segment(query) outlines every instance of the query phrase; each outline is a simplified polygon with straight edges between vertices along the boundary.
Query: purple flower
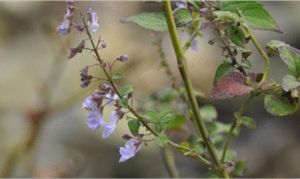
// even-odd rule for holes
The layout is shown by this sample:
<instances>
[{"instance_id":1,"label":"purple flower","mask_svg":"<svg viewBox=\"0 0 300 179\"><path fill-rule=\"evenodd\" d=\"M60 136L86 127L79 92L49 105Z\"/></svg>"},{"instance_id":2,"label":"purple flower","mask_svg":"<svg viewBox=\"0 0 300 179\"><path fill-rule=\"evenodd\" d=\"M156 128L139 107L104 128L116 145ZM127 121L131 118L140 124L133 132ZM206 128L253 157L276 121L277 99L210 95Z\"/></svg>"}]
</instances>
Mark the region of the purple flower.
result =
<instances>
[{"instance_id":1,"label":"purple flower","mask_svg":"<svg viewBox=\"0 0 300 179\"><path fill-rule=\"evenodd\" d=\"M112 111L111 115L110 116L110 121L106 123L105 122L102 126L104 130L103 129L102 138L104 139L108 137L115 131L118 119L119 119L119 116L117 112L116 111Z\"/></svg>"},{"instance_id":2,"label":"purple flower","mask_svg":"<svg viewBox=\"0 0 300 179\"><path fill-rule=\"evenodd\" d=\"M87 126L93 130L95 130L102 126L104 122L103 123L103 118L100 112L96 110L92 111L90 111L88 112L87 123L86 121Z\"/></svg>"},{"instance_id":3,"label":"purple flower","mask_svg":"<svg viewBox=\"0 0 300 179\"><path fill-rule=\"evenodd\" d=\"M87 66L80 71L81 81L80 85L82 88L86 88L91 82L91 81L93 78L92 76L88 74L88 66Z\"/></svg>"},{"instance_id":4,"label":"purple flower","mask_svg":"<svg viewBox=\"0 0 300 179\"><path fill-rule=\"evenodd\" d=\"M122 55L116 59L119 61L122 62L128 61L128 57L129 58L127 54L123 54L125 55Z\"/></svg>"},{"instance_id":5,"label":"purple flower","mask_svg":"<svg viewBox=\"0 0 300 179\"><path fill-rule=\"evenodd\" d=\"M177 7L178 8L187 8L187 4L185 2L179 1L177 2L175 2L175 4Z\"/></svg>"},{"instance_id":6,"label":"purple flower","mask_svg":"<svg viewBox=\"0 0 300 179\"><path fill-rule=\"evenodd\" d=\"M98 30L99 26L97 13L90 8L87 9L88 19L88 25L90 29L92 32L96 32Z\"/></svg>"},{"instance_id":7,"label":"purple flower","mask_svg":"<svg viewBox=\"0 0 300 179\"><path fill-rule=\"evenodd\" d=\"M97 104L93 99L93 98L92 96L88 96L88 98L87 96L82 104L82 108L83 108L89 111L96 111L98 109Z\"/></svg>"},{"instance_id":8,"label":"purple flower","mask_svg":"<svg viewBox=\"0 0 300 179\"><path fill-rule=\"evenodd\" d=\"M109 106L113 106L111 105L115 104L116 100L120 99L119 98L118 95L114 93L111 91L111 92L106 94L104 97L107 101L107 103Z\"/></svg>"},{"instance_id":9,"label":"purple flower","mask_svg":"<svg viewBox=\"0 0 300 179\"><path fill-rule=\"evenodd\" d=\"M120 147L119 152L121 156L119 160L119 162L123 162L135 156L137 152L141 149L141 142L139 140L135 139L132 138L132 139L127 140L124 146L125 147Z\"/></svg>"},{"instance_id":10,"label":"purple flower","mask_svg":"<svg viewBox=\"0 0 300 179\"><path fill-rule=\"evenodd\" d=\"M85 41L83 40L82 42L78 44L75 48L70 48L70 52L68 58L69 59L73 58L77 53L81 53L83 49L85 46Z\"/></svg>"},{"instance_id":11,"label":"purple flower","mask_svg":"<svg viewBox=\"0 0 300 179\"><path fill-rule=\"evenodd\" d=\"M64 20L60 25L56 28L59 33L59 34L64 35L65 35L69 34L71 27L71 22L70 18L65 15Z\"/></svg>"}]
</instances>

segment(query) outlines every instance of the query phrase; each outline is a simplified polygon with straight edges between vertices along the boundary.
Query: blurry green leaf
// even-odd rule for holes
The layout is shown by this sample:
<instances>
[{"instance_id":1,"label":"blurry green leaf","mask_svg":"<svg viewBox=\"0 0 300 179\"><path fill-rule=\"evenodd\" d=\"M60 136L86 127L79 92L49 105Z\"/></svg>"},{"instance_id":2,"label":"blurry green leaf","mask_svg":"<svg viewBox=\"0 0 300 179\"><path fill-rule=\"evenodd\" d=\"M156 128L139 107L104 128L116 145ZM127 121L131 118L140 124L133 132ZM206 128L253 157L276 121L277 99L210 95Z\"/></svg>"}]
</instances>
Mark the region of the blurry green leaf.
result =
<instances>
[{"instance_id":1,"label":"blurry green leaf","mask_svg":"<svg viewBox=\"0 0 300 179\"><path fill-rule=\"evenodd\" d=\"M288 92L289 91L292 89L296 88L300 86L300 82L298 81L297 80L294 76L290 75L285 75L282 82L282 86L284 90Z\"/></svg>"},{"instance_id":2,"label":"blurry green leaf","mask_svg":"<svg viewBox=\"0 0 300 179\"><path fill-rule=\"evenodd\" d=\"M225 11L215 11L214 14L217 18L219 20L227 22L237 21L239 18L237 14L231 12Z\"/></svg>"},{"instance_id":3,"label":"blurry green leaf","mask_svg":"<svg viewBox=\"0 0 300 179\"><path fill-rule=\"evenodd\" d=\"M236 45L242 47L244 47L245 39L245 35L243 31L243 29L242 31L239 27L233 26L231 26L227 28L227 34L231 41Z\"/></svg>"},{"instance_id":4,"label":"blurry green leaf","mask_svg":"<svg viewBox=\"0 0 300 179\"><path fill-rule=\"evenodd\" d=\"M217 112L214 106L208 105L201 107L200 110L201 117L206 121L209 122L211 122L217 118Z\"/></svg>"},{"instance_id":5,"label":"blurry green leaf","mask_svg":"<svg viewBox=\"0 0 300 179\"><path fill-rule=\"evenodd\" d=\"M222 135L216 134L218 135L215 135L211 137L210 137L212 142L214 145L215 146L217 147L215 148L221 147L223 143L224 139Z\"/></svg>"},{"instance_id":6,"label":"blurry green leaf","mask_svg":"<svg viewBox=\"0 0 300 179\"><path fill-rule=\"evenodd\" d=\"M157 97L160 102L164 103L168 103L172 101L176 96L177 98L177 93L176 91L172 89L167 89L169 90L163 90L158 93Z\"/></svg>"},{"instance_id":7,"label":"blurry green leaf","mask_svg":"<svg viewBox=\"0 0 300 179\"><path fill-rule=\"evenodd\" d=\"M267 45L267 47L273 49L277 49L281 58L288 67L290 73L298 79L296 80L300 80L300 51L297 49L283 42L276 40L271 40Z\"/></svg>"},{"instance_id":8,"label":"blurry green leaf","mask_svg":"<svg viewBox=\"0 0 300 179\"><path fill-rule=\"evenodd\" d=\"M256 1L231 1L227 0L225 1L221 1L219 2L221 11L229 11L235 13L237 9L239 9L245 19L246 24L254 28L267 30L280 31L276 23L270 14L267 12L262 4Z\"/></svg>"},{"instance_id":9,"label":"blurry green leaf","mask_svg":"<svg viewBox=\"0 0 300 179\"><path fill-rule=\"evenodd\" d=\"M121 107L126 108L128 108L129 104L128 106L128 99L124 98L120 99L118 103Z\"/></svg>"},{"instance_id":10,"label":"blurry green leaf","mask_svg":"<svg viewBox=\"0 0 300 179\"><path fill-rule=\"evenodd\" d=\"M152 110L148 110L144 112L144 116L152 123L158 123L159 122L158 113L157 111Z\"/></svg>"},{"instance_id":11,"label":"blurry green leaf","mask_svg":"<svg viewBox=\"0 0 300 179\"><path fill-rule=\"evenodd\" d=\"M254 120L253 119L253 118L246 116L242 116L241 118L240 116L241 123L247 127L247 128L251 129L255 129L256 128L256 124Z\"/></svg>"},{"instance_id":12,"label":"blurry green leaf","mask_svg":"<svg viewBox=\"0 0 300 179\"><path fill-rule=\"evenodd\" d=\"M146 29L157 31L168 31L168 27L166 21L165 15L163 13L159 12L153 13L149 13L143 12L143 13L128 17L122 20L122 22L131 22L135 23L140 26Z\"/></svg>"},{"instance_id":13,"label":"blurry green leaf","mask_svg":"<svg viewBox=\"0 0 300 179\"><path fill-rule=\"evenodd\" d=\"M225 133L229 131L230 129L231 124L230 126L230 124L226 124L216 121L214 122L209 124L208 129L210 135L214 135L222 133Z\"/></svg>"},{"instance_id":14,"label":"blurry green leaf","mask_svg":"<svg viewBox=\"0 0 300 179\"><path fill-rule=\"evenodd\" d=\"M154 141L156 145L161 146L159 147L164 147L167 143L168 145L169 139L165 136L159 135L161 136L157 136Z\"/></svg>"},{"instance_id":15,"label":"blurry green leaf","mask_svg":"<svg viewBox=\"0 0 300 179\"><path fill-rule=\"evenodd\" d=\"M123 78L123 75L120 73L113 73L112 75L112 79L115 79L113 80Z\"/></svg>"},{"instance_id":16,"label":"blurry green leaf","mask_svg":"<svg viewBox=\"0 0 300 179\"><path fill-rule=\"evenodd\" d=\"M133 120L128 121L128 126L130 130L131 133L135 136L137 136L139 133L140 123L137 119L133 119Z\"/></svg>"},{"instance_id":17,"label":"blurry green leaf","mask_svg":"<svg viewBox=\"0 0 300 179\"><path fill-rule=\"evenodd\" d=\"M174 17L176 21L176 24L180 26L188 23L192 21L193 19L189 11L187 11L189 10L184 8L181 8L177 9L174 13Z\"/></svg>"},{"instance_id":18,"label":"blurry green leaf","mask_svg":"<svg viewBox=\"0 0 300 179\"><path fill-rule=\"evenodd\" d=\"M184 123L185 119L183 116L175 114L170 113L164 116L164 117L160 119L160 125L162 128L163 129L168 129L177 128L179 127Z\"/></svg>"},{"instance_id":19,"label":"blurry green leaf","mask_svg":"<svg viewBox=\"0 0 300 179\"><path fill-rule=\"evenodd\" d=\"M133 85L128 85L121 87L119 90L120 95L123 96L124 96L132 92L133 92L134 88Z\"/></svg>"},{"instance_id":20,"label":"blurry green leaf","mask_svg":"<svg viewBox=\"0 0 300 179\"><path fill-rule=\"evenodd\" d=\"M231 63L224 61L226 62L224 62L218 66L218 67L215 74L214 81L218 81L219 80L225 75L232 71L233 71L233 69Z\"/></svg>"},{"instance_id":21,"label":"blurry green leaf","mask_svg":"<svg viewBox=\"0 0 300 179\"><path fill-rule=\"evenodd\" d=\"M246 69L251 69L252 67L251 61L247 59L244 59L242 62L241 66Z\"/></svg>"},{"instance_id":22,"label":"blurry green leaf","mask_svg":"<svg viewBox=\"0 0 300 179\"><path fill-rule=\"evenodd\" d=\"M239 177L244 175L246 168L246 161L242 160L240 160L236 162L234 168L233 173L234 177Z\"/></svg>"},{"instance_id":23,"label":"blurry green leaf","mask_svg":"<svg viewBox=\"0 0 300 179\"><path fill-rule=\"evenodd\" d=\"M298 108L298 105L296 104L291 104L289 100L285 98L279 96L271 95L266 95L264 99L264 105L267 111L273 115L278 116L284 116L292 114L296 112Z\"/></svg>"}]
</instances>

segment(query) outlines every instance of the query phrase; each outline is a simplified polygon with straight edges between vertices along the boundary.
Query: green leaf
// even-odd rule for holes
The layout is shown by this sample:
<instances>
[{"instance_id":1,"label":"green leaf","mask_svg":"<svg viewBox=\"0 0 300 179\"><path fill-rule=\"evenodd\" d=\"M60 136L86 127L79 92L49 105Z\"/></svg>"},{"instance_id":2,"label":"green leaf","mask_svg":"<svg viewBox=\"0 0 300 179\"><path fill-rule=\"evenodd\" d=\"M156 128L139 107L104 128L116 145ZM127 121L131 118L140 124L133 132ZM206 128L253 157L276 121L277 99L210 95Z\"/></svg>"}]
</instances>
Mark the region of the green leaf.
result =
<instances>
[{"instance_id":1,"label":"green leaf","mask_svg":"<svg viewBox=\"0 0 300 179\"><path fill-rule=\"evenodd\" d=\"M282 81L282 86L284 90L288 92L289 91L292 89L296 88L300 86L300 83L294 76L290 75L285 75Z\"/></svg>"},{"instance_id":2,"label":"green leaf","mask_svg":"<svg viewBox=\"0 0 300 179\"><path fill-rule=\"evenodd\" d=\"M246 69L251 69L252 67L251 61L247 59L244 59L241 64L242 67Z\"/></svg>"},{"instance_id":3,"label":"green leaf","mask_svg":"<svg viewBox=\"0 0 300 179\"><path fill-rule=\"evenodd\" d=\"M165 115L163 115L165 116L160 119L160 125L162 129L168 129L177 128L179 127L184 123L185 119L183 116L175 114L170 113Z\"/></svg>"},{"instance_id":4,"label":"green leaf","mask_svg":"<svg viewBox=\"0 0 300 179\"><path fill-rule=\"evenodd\" d=\"M212 123L210 123L209 127L208 125L208 130L210 135L214 135L222 133L225 133L229 131L230 129L230 124L226 124L216 121Z\"/></svg>"},{"instance_id":5,"label":"green leaf","mask_svg":"<svg viewBox=\"0 0 300 179\"><path fill-rule=\"evenodd\" d=\"M217 20L220 20L226 22L230 22L237 21L239 18L237 14L227 11L216 11L212 14L217 17Z\"/></svg>"},{"instance_id":6,"label":"green leaf","mask_svg":"<svg viewBox=\"0 0 300 179\"><path fill-rule=\"evenodd\" d=\"M187 0L187 2L193 6L196 10L199 10L201 5L200 5L199 1L193 0Z\"/></svg>"},{"instance_id":7,"label":"green leaf","mask_svg":"<svg viewBox=\"0 0 300 179\"><path fill-rule=\"evenodd\" d=\"M130 130L131 133L135 136L137 136L139 133L140 123L137 119L133 119L133 120L128 121L128 126Z\"/></svg>"},{"instance_id":8,"label":"green leaf","mask_svg":"<svg viewBox=\"0 0 300 179\"><path fill-rule=\"evenodd\" d=\"M271 95L266 95L264 99L264 105L267 111L273 115L278 116L284 116L292 114L296 112L298 107L298 105L296 104L291 104L289 100L285 98L279 96Z\"/></svg>"},{"instance_id":9,"label":"green leaf","mask_svg":"<svg viewBox=\"0 0 300 179\"><path fill-rule=\"evenodd\" d=\"M246 23L250 26L254 28L266 30L280 31L276 23L269 13L267 12L262 4L256 1L230 1L226 0L228 1L221 1L219 2L220 8L222 11L229 11L235 13L236 13L237 8L241 11Z\"/></svg>"},{"instance_id":10,"label":"green leaf","mask_svg":"<svg viewBox=\"0 0 300 179\"><path fill-rule=\"evenodd\" d=\"M122 22L131 22L136 24L146 29L157 31L168 31L168 27L166 21L165 15L164 14L160 12L150 13L143 12L143 13L128 17L122 20Z\"/></svg>"},{"instance_id":11,"label":"green leaf","mask_svg":"<svg viewBox=\"0 0 300 179\"><path fill-rule=\"evenodd\" d=\"M194 20L193 19L189 11L187 10L189 9L181 8L179 9L177 9L174 13L174 17L176 21L176 24L180 26L181 26L190 22Z\"/></svg>"},{"instance_id":12,"label":"green leaf","mask_svg":"<svg viewBox=\"0 0 300 179\"><path fill-rule=\"evenodd\" d=\"M208 122L211 122L217 118L217 112L214 106L208 105L201 107L200 110L200 114L203 119Z\"/></svg>"},{"instance_id":13,"label":"green leaf","mask_svg":"<svg viewBox=\"0 0 300 179\"><path fill-rule=\"evenodd\" d=\"M121 87L119 90L120 95L123 96L124 96L132 92L133 92L134 88L132 85L128 85Z\"/></svg>"},{"instance_id":14,"label":"green leaf","mask_svg":"<svg viewBox=\"0 0 300 179\"><path fill-rule=\"evenodd\" d=\"M253 118L247 116L243 116L238 119L240 119L242 124L246 126L247 128L251 129L255 129L256 128L256 124L254 120L253 119Z\"/></svg>"},{"instance_id":15,"label":"green leaf","mask_svg":"<svg viewBox=\"0 0 300 179\"><path fill-rule=\"evenodd\" d=\"M242 160L240 160L236 162L234 167L233 174L235 176L243 176L245 172L246 168L246 161Z\"/></svg>"},{"instance_id":16,"label":"green leaf","mask_svg":"<svg viewBox=\"0 0 300 179\"><path fill-rule=\"evenodd\" d=\"M144 112L144 115L151 123L155 123L154 124L159 122L158 113L157 111L152 110L148 110Z\"/></svg>"},{"instance_id":17,"label":"green leaf","mask_svg":"<svg viewBox=\"0 0 300 179\"><path fill-rule=\"evenodd\" d=\"M268 48L273 49L277 49L281 58L286 65L288 66L289 72L299 80L300 80L300 51L297 49L283 42L276 40L271 40L267 45Z\"/></svg>"},{"instance_id":18,"label":"green leaf","mask_svg":"<svg viewBox=\"0 0 300 179\"><path fill-rule=\"evenodd\" d=\"M245 35L243 31L243 30L238 27L234 26L229 26L227 29L227 34L231 41L236 45L242 47L244 47L245 39Z\"/></svg>"},{"instance_id":19,"label":"green leaf","mask_svg":"<svg viewBox=\"0 0 300 179\"><path fill-rule=\"evenodd\" d=\"M113 73L112 76L113 81L114 80L123 78L123 75L120 73Z\"/></svg>"},{"instance_id":20,"label":"green leaf","mask_svg":"<svg viewBox=\"0 0 300 179\"><path fill-rule=\"evenodd\" d=\"M233 71L232 65L228 62L224 61L223 63L219 65L217 69L215 74L214 81L218 81L219 80L224 76L229 73Z\"/></svg>"},{"instance_id":21,"label":"green leaf","mask_svg":"<svg viewBox=\"0 0 300 179\"><path fill-rule=\"evenodd\" d=\"M166 136L160 135L157 137L156 137L154 141L156 145L157 145L161 147L167 146L165 145L168 144L169 140Z\"/></svg>"}]
</instances>

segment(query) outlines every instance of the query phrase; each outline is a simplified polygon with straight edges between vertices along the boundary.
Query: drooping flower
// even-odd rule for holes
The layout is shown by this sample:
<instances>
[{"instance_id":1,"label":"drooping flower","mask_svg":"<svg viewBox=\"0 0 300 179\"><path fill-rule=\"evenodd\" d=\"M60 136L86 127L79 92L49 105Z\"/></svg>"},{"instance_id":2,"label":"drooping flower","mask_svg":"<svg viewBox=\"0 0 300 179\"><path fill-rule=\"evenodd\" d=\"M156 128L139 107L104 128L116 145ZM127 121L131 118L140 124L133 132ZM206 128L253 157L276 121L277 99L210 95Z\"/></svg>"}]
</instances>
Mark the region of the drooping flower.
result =
<instances>
[{"instance_id":1,"label":"drooping flower","mask_svg":"<svg viewBox=\"0 0 300 179\"><path fill-rule=\"evenodd\" d=\"M92 76L88 74L88 66L87 66L81 70L80 73L81 78L81 82L80 86L83 88L85 88L92 82L90 81L94 78Z\"/></svg>"},{"instance_id":2,"label":"drooping flower","mask_svg":"<svg viewBox=\"0 0 300 179\"><path fill-rule=\"evenodd\" d=\"M73 58L77 53L81 53L85 46L85 41L84 40L82 41L74 48L70 48L70 50L68 58L69 59Z\"/></svg>"},{"instance_id":3,"label":"drooping flower","mask_svg":"<svg viewBox=\"0 0 300 179\"><path fill-rule=\"evenodd\" d=\"M95 110L94 111L90 111L88 112L87 123L86 121L87 126L93 130L95 130L102 126L103 126L104 123L102 115L99 111Z\"/></svg>"},{"instance_id":4,"label":"drooping flower","mask_svg":"<svg viewBox=\"0 0 300 179\"><path fill-rule=\"evenodd\" d=\"M102 138L104 138L104 139L108 137L115 131L118 119L119 119L119 115L118 115L117 111L112 111L112 113L111 113L109 122L107 122L102 125L103 129Z\"/></svg>"},{"instance_id":5,"label":"drooping flower","mask_svg":"<svg viewBox=\"0 0 300 179\"><path fill-rule=\"evenodd\" d=\"M88 8L87 10L88 20L88 24L89 28L92 32L96 32L98 30L99 26L98 17L96 12L91 9L93 8Z\"/></svg>"},{"instance_id":6,"label":"drooping flower","mask_svg":"<svg viewBox=\"0 0 300 179\"><path fill-rule=\"evenodd\" d=\"M127 54L123 54L125 55L122 55L116 59L119 61L122 62L128 61L128 57L129 58Z\"/></svg>"},{"instance_id":7,"label":"drooping flower","mask_svg":"<svg viewBox=\"0 0 300 179\"><path fill-rule=\"evenodd\" d=\"M120 147L119 152L121 156L119 160L120 163L125 161L135 156L137 152L141 149L141 142L139 140L131 138L132 139L127 140L124 146L122 147Z\"/></svg>"},{"instance_id":8,"label":"drooping flower","mask_svg":"<svg viewBox=\"0 0 300 179\"><path fill-rule=\"evenodd\" d=\"M82 108L83 108L89 111L94 111L98 109L97 104L93 99L93 98L92 96L88 96L88 98L87 96L82 104Z\"/></svg>"},{"instance_id":9,"label":"drooping flower","mask_svg":"<svg viewBox=\"0 0 300 179\"><path fill-rule=\"evenodd\" d=\"M69 33L71 29L71 22L70 18L69 18L65 15L63 22L56 28L59 34L64 35L70 34Z\"/></svg>"},{"instance_id":10,"label":"drooping flower","mask_svg":"<svg viewBox=\"0 0 300 179\"><path fill-rule=\"evenodd\" d=\"M68 1L67 2L67 11L65 15L64 16L63 22L56 28L59 33L59 34L64 35L66 35L70 33L72 24L71 21L74 14L74 2Z\"/></svg>"}]
</instances>

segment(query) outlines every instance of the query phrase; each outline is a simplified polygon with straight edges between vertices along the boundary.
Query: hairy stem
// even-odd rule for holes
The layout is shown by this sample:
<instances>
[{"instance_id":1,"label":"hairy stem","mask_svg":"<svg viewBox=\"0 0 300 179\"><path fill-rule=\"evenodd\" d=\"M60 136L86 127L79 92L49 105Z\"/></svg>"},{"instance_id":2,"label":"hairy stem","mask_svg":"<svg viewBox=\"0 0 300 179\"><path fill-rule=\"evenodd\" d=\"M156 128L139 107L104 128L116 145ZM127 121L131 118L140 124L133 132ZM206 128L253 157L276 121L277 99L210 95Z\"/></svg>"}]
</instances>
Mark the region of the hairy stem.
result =
<instances>
[{"instance_id":1,"label":"hairy stem","mask_svg":"<svg viewBox=\"0 0 300 179\"><path fill-rule=\"evenodd\" d=\"M252 33L249 27L247 26L244 27L245 31L249 36L252 42L262 57L265 63L265 68L263 74L263 76L261 80L258 85L259 86L260 86L267 80L270 70L270 60L267 55L264 51L263 49L255 37ZM237 8L237 13L240 18L243 18L241 11L238 9Z\"/></svg>"},{"instance_id":2,"label":"hairy stem","mask_svg":"<svg viewBox=\"0 0 300 179\"><path fill-rule=\"evenodd\" d=\"M218 159L214 148L208 136L208 132L205 124L200 115L198 103L197 103L193 90L192 84L190 79L188 75L188 71L187 66L184 55L179 38L174 19L172 11L171 4L170 0L168 0L163 2L164 4L164 8L170 36L176 56L177 60L178 68L179 70L184 83L185 88L192 108L193 113L196 119L197 125L198 128L207 147L209 153L215 165L221 172L222 176L226 178L228 177L227 171L223 168Z\"/></svg>"},{"instance_id":3,"label":"hairy stem","mask_svg":"<svg viewBox=\"0 0 300 179\"><path fill-rule=\"evenodd\" d=\"M241 106L239 110L234 117L232 124L228 133L226 139L222 154L221 161L224 162L228 148L229 148L232 138L234 134L235 129L238 127L239 127L238 121L241 116L242 116L245 111L246 107L251 100L254 96L252 95L250 95L244 102Z\"/></svg>"}]
</instances>

